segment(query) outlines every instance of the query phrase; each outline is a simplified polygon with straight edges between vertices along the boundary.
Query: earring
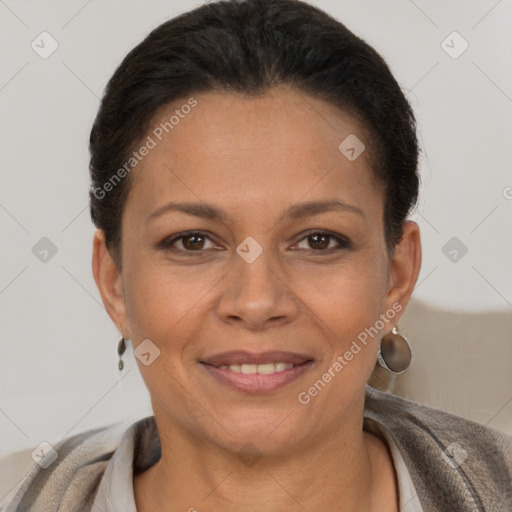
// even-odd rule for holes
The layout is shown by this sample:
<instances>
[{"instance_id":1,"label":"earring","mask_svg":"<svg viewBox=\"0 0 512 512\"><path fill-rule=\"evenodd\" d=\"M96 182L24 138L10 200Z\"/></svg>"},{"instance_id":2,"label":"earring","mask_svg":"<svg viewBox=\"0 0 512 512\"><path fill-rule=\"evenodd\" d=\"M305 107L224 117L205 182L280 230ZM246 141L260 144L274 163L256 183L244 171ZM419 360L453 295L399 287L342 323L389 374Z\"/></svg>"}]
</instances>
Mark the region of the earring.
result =
<instances>
[{"instance_id":1,"label":"earring","mask_svg":"<svg viewBox=\"0 0 512 512\"><path fill-rule=\"evenodd\" d=\"M121 358L121 357L124 353L126 349L126 345L124 337L122 336L119 341L118 345L117 350L119 356L119 360L118 367L121 372L124 368L124 364Z\"/></svg>"},{"instance_id":2,"label":"earring","mask_svg":"<svg viewBox=\"0 0 512 512\"><path fill-rule=\"evenodd\" d=\"M391 332L384 336L381 340L377 357L379 363L382 367L396 375L400 375L407 371L412 361L412 351L409 342L396 326L394 326Z\"/></svg>"}]
</instances>

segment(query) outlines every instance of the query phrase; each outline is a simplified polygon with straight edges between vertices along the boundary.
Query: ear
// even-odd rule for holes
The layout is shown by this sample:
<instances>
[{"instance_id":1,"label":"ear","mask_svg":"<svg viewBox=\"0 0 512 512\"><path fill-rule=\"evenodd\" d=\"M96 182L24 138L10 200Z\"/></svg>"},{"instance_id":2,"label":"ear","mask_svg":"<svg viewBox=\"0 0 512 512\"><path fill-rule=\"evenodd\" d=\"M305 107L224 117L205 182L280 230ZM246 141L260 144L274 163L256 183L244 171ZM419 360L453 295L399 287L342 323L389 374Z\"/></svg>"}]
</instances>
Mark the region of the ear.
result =
<instances>
[{"instance_id":1,"label":"ear","mask_svg":"<svg viewBox=\"0 0 512 512\"><path fill-rule=\"evenodd\" d=\"M100 293L104 305L110 317L125 338L130 338L126 316L126 308L124 296L124 290L121 271L117 267L106 246L104 231L99 229L94 233L93 246L92 268L95 281Z\"/></svg>"},{"instance_id":2,"label":"ear","mask_svg":"<svg viewBox=\"0 0 512 512\"><path fill-rule=\"evenodd\" d=\"M389 286L385 301L387 308L391 308L395 304L399 303L402 307L394 322L396 324L403 313L409 301L417 281L421 265L421 243L419 226L414 221L406 221L403 225L403 235L401 241L396 245L390 266Z\"/></svg>"}]
</instances>

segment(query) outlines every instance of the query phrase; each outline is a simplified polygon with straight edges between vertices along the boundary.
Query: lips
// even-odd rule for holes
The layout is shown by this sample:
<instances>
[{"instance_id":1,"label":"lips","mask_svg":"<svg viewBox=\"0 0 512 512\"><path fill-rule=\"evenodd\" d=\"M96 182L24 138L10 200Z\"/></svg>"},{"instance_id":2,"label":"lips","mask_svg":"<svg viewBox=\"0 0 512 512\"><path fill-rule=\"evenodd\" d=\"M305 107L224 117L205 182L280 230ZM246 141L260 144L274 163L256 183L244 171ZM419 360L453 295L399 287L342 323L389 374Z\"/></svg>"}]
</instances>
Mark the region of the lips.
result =
<instances>
[{"instance_id":1,"label":"lips","mask_svg":"<svg viewBox=\"0 0 512 512\"><path fill-rule=\"evenodd\" d=\"M258 353L251 353L243 351L233 351L217 354L199 362L215 380L238 390L251 393L258 393L274 391L285 386L298 378L313 365L313 359L308 356L296 353L277 351Z\"/></svg>"},{"instance_id":2,"label":"lips","mask_svg":"<svg viewBox=\"0 0 512 512\"><path fill-rule=\"evenodd\" d=\"M207 358L201 361L202 363L209 364L215 367L237 365L261 365L271 363L282 363L295 365L299 365L313 359L308 356L296 353L280 351L270 351L259 353L252 353L244 351L230 351L228 352L220 353Z\"/></svg>"}]
</instances>

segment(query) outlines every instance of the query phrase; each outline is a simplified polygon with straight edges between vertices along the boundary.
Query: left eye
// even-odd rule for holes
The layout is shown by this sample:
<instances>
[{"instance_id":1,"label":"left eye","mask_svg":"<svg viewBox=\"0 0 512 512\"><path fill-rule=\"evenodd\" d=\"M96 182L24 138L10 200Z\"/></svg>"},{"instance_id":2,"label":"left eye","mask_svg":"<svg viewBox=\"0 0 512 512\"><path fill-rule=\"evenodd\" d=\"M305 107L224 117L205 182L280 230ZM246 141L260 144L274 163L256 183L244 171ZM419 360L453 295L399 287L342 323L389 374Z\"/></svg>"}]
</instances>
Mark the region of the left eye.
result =
<instances>
[{"instance_id":1,"label":"left eye","mask_svg":"<svg viewBox=\"0 0 512 512\"><path fill-rule=\"evenodd\" d=\"M322 232L314 232L310 233L299 242L305 241L309 244L309 248L305 249L311 249L315 251L323 251L333 249L341 249L349 247L349 242L345 239L341 237L334 235L330 233ZM337 246L329 247L332 241L336 242Z\"/></svg>"}]
</instances>

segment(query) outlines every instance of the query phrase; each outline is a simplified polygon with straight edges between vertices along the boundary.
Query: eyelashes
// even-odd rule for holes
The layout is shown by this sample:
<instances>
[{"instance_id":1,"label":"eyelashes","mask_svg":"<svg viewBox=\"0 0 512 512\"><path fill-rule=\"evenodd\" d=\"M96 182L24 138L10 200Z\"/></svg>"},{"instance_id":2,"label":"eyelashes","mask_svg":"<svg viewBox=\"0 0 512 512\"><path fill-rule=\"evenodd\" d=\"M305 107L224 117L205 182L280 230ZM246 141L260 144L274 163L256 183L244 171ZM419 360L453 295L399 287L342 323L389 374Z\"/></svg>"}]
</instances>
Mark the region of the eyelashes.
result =
<instances>
[{"instance_id":1,"label":"eyelashes","mask_svg":"<svg viewBox=\"0 0 512 512\"><path fill-rule=\"evenodd\" d=\"M157 249L190 256L203 255L208 249L203 247L207 240L216 245L211 238L206 232L200 231L188 231L173 235L164 239L157 245ZM322 230L311 230L303 235L294 245L304 242L310 247L297 249L301 251L310 251L314 254L330 254L337 251L351 249L352 246L349 240L345 236ZM175 247L178 241L183 248ZM213 250L220 250L216 247L212 247ZM336 245L331 247L333 240ZM314 246L319 244L319 248Z\"/></svg>"},{"instance_id":2,"label":"eyelashes","mask_svg":"<svg viewBox=\"0 0 512 512\"><path fill-rule=\"evenodd\" d=\"M318 248L312 247L304 249L309 250L324 252L332 252L333 249L346 249L350 248L350 242L345 237L328 232L322 231L313 231L304 236L300 239L298 243L299 243L305 240L307 244L312 238L316 238L322 240L328 239L327 248ZM338 246L329 248L331 241L335 241ZM323 244L316 239L312 244L318 243Z\"/></svg>"},{"instance_id":3,"label":"eyelashes","mask_svg":"<svg viewBox=\"0 0 512 512\"><path fill-rule=\"evenodd\" d=\"M203 239L207 239L211 241L210 237L206 233L199 231L190 231L188 232L184 232L170 237L163 240L158 246L161 250L170 250L178 252L195 252L193 253L204 252L201 250L197 250L177 249L174 245L177 241L196 238Z\"/></svg>"}]
</instances>

